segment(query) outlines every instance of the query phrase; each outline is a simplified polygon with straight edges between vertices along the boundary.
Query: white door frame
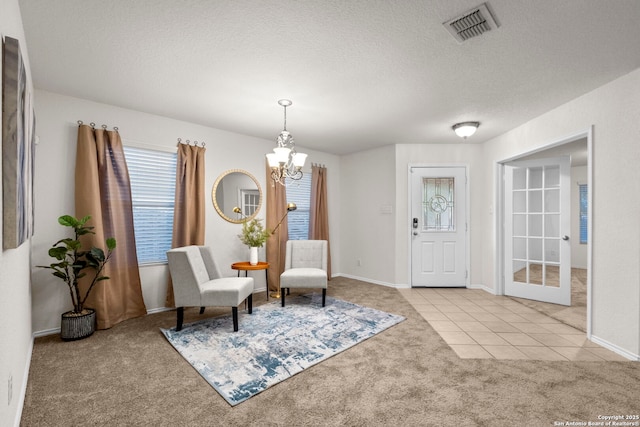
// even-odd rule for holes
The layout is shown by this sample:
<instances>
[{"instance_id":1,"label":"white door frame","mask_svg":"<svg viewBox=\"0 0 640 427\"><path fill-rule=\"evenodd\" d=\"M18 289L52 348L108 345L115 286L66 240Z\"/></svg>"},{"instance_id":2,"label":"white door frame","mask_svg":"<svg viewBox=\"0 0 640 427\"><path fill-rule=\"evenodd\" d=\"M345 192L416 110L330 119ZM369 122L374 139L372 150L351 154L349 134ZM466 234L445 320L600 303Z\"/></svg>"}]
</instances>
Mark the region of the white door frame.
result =
<instances>
[{"instance_id":1,"label":"white door frame","mask_svg":"<svg viewBox=\"0 0 640 427\"><path fill-rule=\"evenodd\" d=\"M494 255L495 267L494 272L495 276L494 281L496 285L495 290L496 295L505 295L504 258L505 251L504 244L505 232L503 228L504 222L504 193L505 187L503 178L504 174L504 164L532 154L540 152L585 138L587 139L587 149L588 155L587 168L588 194L587 251L587 326L587 338L591 338L592 330L592 268L593 246L593 175L592 171L593 159L593 125L587 130L580 132L531 150L522 152L513 156L495 162L495 168L494 181L496 194L495 203L495 221L496 251Z\"/></svg>"},{"instance_id":2,"label":"white door frame","mask_svg":"<svg viewBox=\"0 0 640 427\"><path fill-rule=\"evenodd\" d=\"M411 178L411 168L450 168L459 167L464 168L467 181L465 199L465 215L467 224L471 222L470 213L470 188L471 178L469 174L469 167L467 164L455 163L435 164L413 163L409 163L407 170L407 207L406 230L406 237L408 252L407 263L409 288L413 287L412 278L412 241L411 237L413 229L411 223L412 219ZM468 273L465 279L465 285L468 289L470 283L471 273L470 267L471 263L470 258L470 228L468 225L465 235L465 268Z\"/></svg>"}]
</instances>

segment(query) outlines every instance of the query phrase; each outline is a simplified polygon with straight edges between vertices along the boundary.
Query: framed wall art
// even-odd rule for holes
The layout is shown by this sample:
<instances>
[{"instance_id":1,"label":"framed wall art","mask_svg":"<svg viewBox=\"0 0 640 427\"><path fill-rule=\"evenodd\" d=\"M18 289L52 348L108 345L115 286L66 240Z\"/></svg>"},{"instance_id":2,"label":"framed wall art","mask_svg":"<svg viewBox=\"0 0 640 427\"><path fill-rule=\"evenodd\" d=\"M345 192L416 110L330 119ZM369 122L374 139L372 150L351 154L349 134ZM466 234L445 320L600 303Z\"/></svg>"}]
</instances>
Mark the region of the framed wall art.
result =
<instances>
[{"instance_id":1,"label":"framed wall art","mask_svg":"<svg viewBox=\"0 0 640 427\"><path fill-rule=\"evenodd\" d=\"M3 109L2 122L2 163L3 207L3 249L17 248L33 235L33 180L35 129L35 123L31 100L27 88L26 74L18 40L6 36L3 45L2 94Z\"/></svg>"}]
</instances>

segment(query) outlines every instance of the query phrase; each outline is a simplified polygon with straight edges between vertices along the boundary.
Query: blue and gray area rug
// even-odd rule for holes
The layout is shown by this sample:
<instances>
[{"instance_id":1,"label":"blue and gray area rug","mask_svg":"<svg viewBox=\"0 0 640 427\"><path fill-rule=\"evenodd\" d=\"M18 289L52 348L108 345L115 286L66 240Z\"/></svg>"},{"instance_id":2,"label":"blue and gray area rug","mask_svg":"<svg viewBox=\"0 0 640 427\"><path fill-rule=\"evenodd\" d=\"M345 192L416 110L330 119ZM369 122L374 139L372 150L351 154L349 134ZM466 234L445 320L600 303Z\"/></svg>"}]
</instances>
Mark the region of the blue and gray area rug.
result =
<instances>
[{"instance_id":1,"label":"blue and gray area rug","mask_svg":"<svg viewBox=\"0 0 640 427\"><path fill-rule=\"evenodd\" d=\"M403 321L404 317L365 307L330 297L326 298L326 307L321 307L321 294L314 294L288 298L286 308L281 308L280 300L254 308L250 316L246 311L239 313L239 331L234 333L231 315L207 319L186 325L177 333L174 328L161 330L168 340L176 349L229 404L233 406L290 377Z\"/></svg>"}]
</instances>

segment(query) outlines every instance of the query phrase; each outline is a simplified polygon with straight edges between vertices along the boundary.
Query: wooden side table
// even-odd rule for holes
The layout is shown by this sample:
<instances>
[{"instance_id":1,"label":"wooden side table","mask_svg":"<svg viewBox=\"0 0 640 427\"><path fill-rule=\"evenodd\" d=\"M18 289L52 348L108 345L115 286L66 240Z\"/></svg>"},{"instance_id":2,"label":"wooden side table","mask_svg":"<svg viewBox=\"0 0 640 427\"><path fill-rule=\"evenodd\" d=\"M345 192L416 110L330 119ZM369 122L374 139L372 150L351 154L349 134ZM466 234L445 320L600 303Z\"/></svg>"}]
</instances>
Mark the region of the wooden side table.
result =
<instances>
[{"instance_id":1,"label":"wooden side table","mask_svg":"<svg viewBox=\"0 0 640 427\"><path fill-rule=\"evenodd\" d=\"M265 279L266 287L267 301L269 298L268 275L269 262L260 262L256 265L252 265L247 260L243 262L237 262L232 264L231 268L238 271L238 277L240 277L240 271L244 271L247 278L248 271L263 270L265 271Z\"/></svg>"}]
</instances>

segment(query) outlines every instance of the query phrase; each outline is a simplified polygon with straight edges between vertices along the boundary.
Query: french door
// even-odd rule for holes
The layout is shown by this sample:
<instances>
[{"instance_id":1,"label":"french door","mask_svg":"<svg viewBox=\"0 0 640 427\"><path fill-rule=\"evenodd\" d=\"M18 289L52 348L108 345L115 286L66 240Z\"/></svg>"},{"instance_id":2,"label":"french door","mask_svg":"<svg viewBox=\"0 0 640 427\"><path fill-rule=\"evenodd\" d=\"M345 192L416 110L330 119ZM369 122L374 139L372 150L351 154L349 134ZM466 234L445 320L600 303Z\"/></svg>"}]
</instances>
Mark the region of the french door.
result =
<instances>
[{"instance_id":1,"label":"french door","mask_svg":"<svg viewBox=\"0 0 640 427\"><path fill-rule=\"evenodd\" d=\"M505 185L505 230L505 294L518 297L564 305L571 305L571 261L569 236L570 228L570 162L568 157L553 158L506 163L504 171Z\"/></svg>"},{"instance_id":2,"label":"french door","mask_svg":"<svg viewBox=\"0 0 640 427\"><path fill-rule=\"evenodd\" d=\"M467 231L466 208L466 167L412 167L410 171L411 191L411 215L410 222L411 244L411 287L457 287L466 286L467 275L466 264L466 235Z\"/></svg>"}]
</instances>

